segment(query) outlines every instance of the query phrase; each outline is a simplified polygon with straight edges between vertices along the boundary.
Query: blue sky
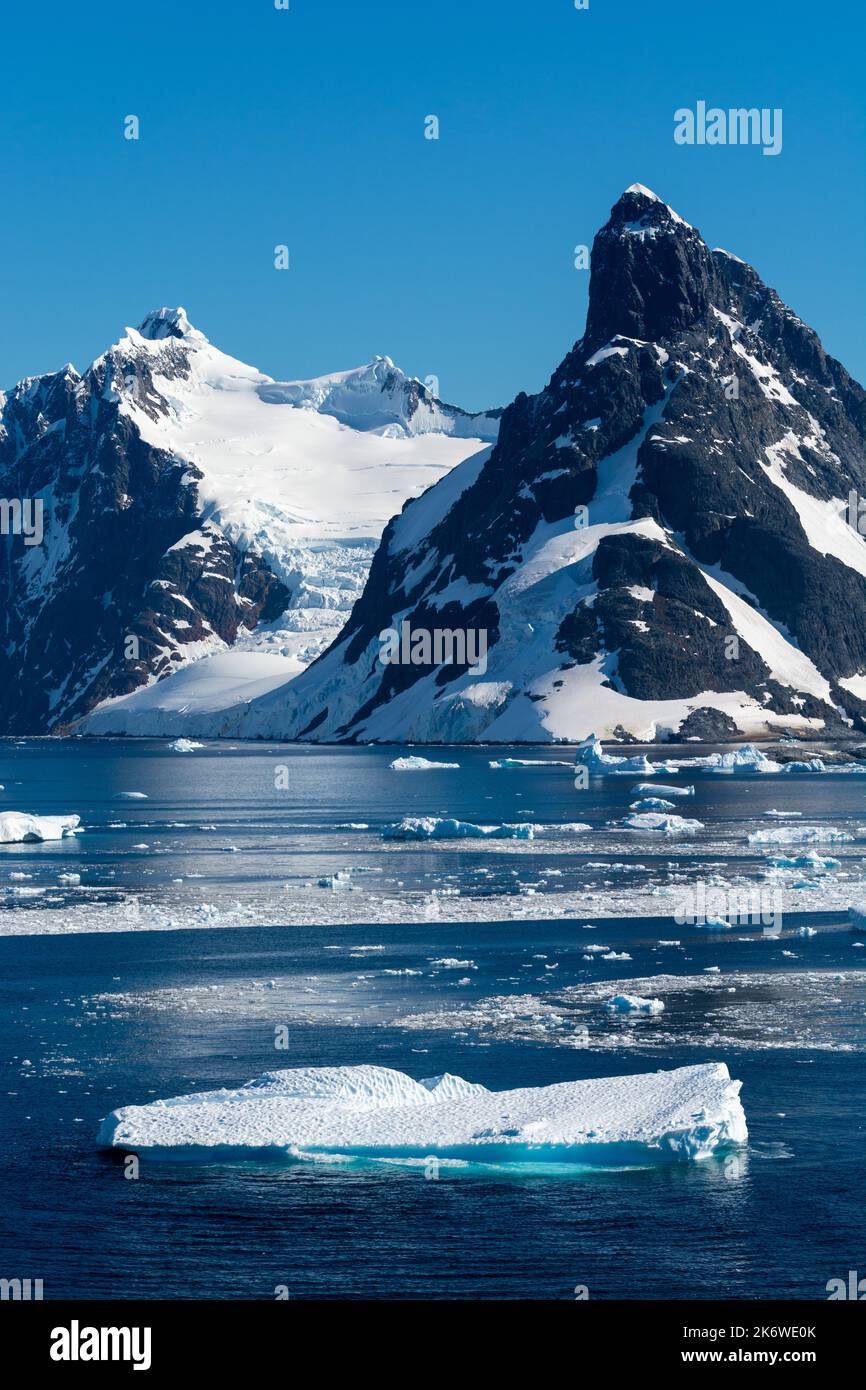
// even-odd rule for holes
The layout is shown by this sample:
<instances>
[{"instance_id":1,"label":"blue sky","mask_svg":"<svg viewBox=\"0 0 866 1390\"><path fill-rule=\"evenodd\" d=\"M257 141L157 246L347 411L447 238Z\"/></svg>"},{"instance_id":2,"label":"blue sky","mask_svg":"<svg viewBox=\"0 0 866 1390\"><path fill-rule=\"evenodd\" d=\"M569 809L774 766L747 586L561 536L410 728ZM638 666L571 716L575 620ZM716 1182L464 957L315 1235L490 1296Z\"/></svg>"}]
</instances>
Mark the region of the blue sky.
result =
<instances>
[{"instance_id":1,"label":"blue sky","mask_svg":"<svg viewBox=\"0 0 866 1390\"><path fill-rule=\"evenodd\" d=\"M433 4L375 0L291 0L288 12L265 0L74 5L46 0L38 6L6 8L0 43L2 160L0 385L73 361L80 368L158 304L184 304L193 322L223 349L280 378L306 377L355 365L386 352L411 374L438 376L444 398L473 409L507 402L521 389L538 390L583 328L588 276L573 267L573 247L591 239L625 185L646 183L717 244L750 261L861 381L866 378L864 9L852 0L817 7L802 0L728 0L723 7L653 0L592 0L584 12L568 0L438 0ZM673 111L701 99L714 106L782 107L784 140L777 158L754 147L676 146ZM290 270L273 269L273 247L290 246ZM123 119L140 117L140 141L123 139ZM424 117L440 119L440 140L424 140Z\"/></svg>"}]
</instances>

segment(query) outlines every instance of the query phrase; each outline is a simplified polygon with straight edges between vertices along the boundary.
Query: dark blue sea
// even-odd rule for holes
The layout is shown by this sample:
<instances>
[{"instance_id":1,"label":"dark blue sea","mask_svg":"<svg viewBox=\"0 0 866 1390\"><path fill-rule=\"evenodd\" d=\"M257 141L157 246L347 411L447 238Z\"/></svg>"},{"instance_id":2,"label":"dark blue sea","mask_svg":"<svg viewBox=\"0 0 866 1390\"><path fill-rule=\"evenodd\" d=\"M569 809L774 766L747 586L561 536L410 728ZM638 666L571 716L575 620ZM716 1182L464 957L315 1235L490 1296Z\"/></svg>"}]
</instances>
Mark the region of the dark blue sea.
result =
<instances>
[{"instance_id":1,"label":"dark blue sea","mask_svg":"<svg viewBox=\"0 0 866 1390\"><path fill-rule=\"evenodd\" d=\"M0 809L81 817L82 833L56 842L0 845L0 1277L43 1279L45 1298L271 1299L282 1285L294 1299L570 1299L584 1285L592 1298L826 1298L826 1282L866 1268L866 1191L862 1160L866 1109L866 954L844 908L862 892L866 777L658 777L696 790L677 810L701 822L701 831L660 837L621 828L640 777L603 777L577 792L563 749L317 749L211 744L183 755L161 742L33 741L0 744ZM100 1119L117 1106L242 1083L277 1067L373 1062L421 1077L448 1071L496 1089L662 1069L721 1060L741 1082L750 1144L735 1157L584 1172L572 1177L457 1175L259 1162L179 1163L142 1160L137 1178L95 1144ZM751 922L718 932L675 921L676 905L698 884L782 888L785 907L779 932ZM476 825L532 824L534 839L393 841L382 833L405 816L451 817ZM805 868L770 865L780 848L748 836L796 821L838 833L830 841L791 842L788 858L817 853ZM603 999L618 991L663 997L664 1013L631 1021L606 1012ZM407 752L461 764L459 769L395 773L391 760ZM505 753L550 765L491 769ZM288 1028L288 1050L274 1050L279 1028Z\"/></svg>"}]
</instances>

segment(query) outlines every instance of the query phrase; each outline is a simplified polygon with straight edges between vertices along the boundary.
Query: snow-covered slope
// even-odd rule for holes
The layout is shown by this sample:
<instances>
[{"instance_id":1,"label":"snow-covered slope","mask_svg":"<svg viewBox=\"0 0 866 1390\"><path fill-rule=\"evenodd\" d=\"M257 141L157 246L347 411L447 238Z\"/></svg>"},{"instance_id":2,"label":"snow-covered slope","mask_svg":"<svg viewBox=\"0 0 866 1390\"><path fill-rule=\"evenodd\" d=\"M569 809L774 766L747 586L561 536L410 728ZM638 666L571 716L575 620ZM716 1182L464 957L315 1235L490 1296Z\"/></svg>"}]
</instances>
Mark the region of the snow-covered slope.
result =
<instances>
[{"instance_id":1,"label":"snow-covered slope","mask_svg":"<svg viewBox=\"0 0 866 1390\"><path fill-rule=\"evenodd\" d=\"M298 1160L321 1160L327 1155L410 1162L434 1155L443 1160L547 1163L613 1161L619 1148L626 1162L639 1150L644 1158L703 1159L722 1149L746 1143L747 1129L739 1094L741 1082L731 1080L725 1064L711 1063L637 1076L610 1077L495 1092L448 1074L420 1082L392 1069L375 1066L305 1068L267 1073L239 1089L204 1092L116 1110L103 1121L97 1143L102 1147L194 1157L196 1150L219 1148L243 1159L263 1149L278 1149Z\"/></svg>"},{"instance_id":2,"label":"snow-covered slope","mask_svg":"<svg viewBox=\"0 0 866 1390\"><path fill-rule=\"evenodd\" d=\"M388 356L378 356L362 367L305 381L276 383L262 394L269 401L304 406L332 416L355 429L368 430L397 437L427 433L451 434L460 438L496 440L501 410L473 415L440 401L419 380L406 377Z\"/></svg>"},{"instance_id":3,"label":"snow-covered slope","mask_svg":"<svg viewBox=\"0 0 866 1390\"><path fill-rule=\"evenodd\" d=\"M101 731L161 732L179 712L218 714L227 701L246 701L297 673L335 638L360 592L383 527L408 497L417 496L496 435L496 416L473 417L442 403L381 358L366 368L307 383L280 383L215 348L180 309L160 309L125 334L81 377L73 369L22 383L0 401L0 476L5 494L43 499L46 543L27 548L22 537L3 538L12 555L2 579L9 673L0 700L0 732L59 729L107 698L92 727ZM172 672L196 662L179 687Z\"/></svg>"},{"instance_id":4,"label":"snow-covered slope","mask_svg":"<svg viewBox=\"0 0 866 1390\"><path fill-rule=\"evenodd\" d=\"M587 329L541 393L519 396L503 414L498 442L488 453L468 459L393 521L383 536L365 590L337 644L286 690L264 695L228 720L226 732L321 740L530 741L582 739L594 731L607 738L725 737L784 729L843 734L866 723L866 539L840 515L851 489L866 497L866 393L751 268L725 251L710 251L698 232L650 191L637 184L625 191L594 241ZM448 664L432 656L383 663L381 634L388 630L430 634L447 629L486 640L486 661Z\"/></svg>"}]
</instances>

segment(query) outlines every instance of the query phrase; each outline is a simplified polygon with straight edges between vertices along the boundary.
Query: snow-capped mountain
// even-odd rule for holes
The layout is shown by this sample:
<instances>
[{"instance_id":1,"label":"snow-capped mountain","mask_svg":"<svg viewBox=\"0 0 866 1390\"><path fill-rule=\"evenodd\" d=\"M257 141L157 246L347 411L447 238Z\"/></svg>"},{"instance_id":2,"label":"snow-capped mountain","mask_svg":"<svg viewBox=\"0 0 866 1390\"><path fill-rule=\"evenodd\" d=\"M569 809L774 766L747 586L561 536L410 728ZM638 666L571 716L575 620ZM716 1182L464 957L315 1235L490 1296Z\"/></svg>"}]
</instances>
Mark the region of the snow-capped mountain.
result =
<instances>
[{"instance_id":1,"label":"snow-capped mountain","mask_svg":"<svg viewBox=\"0 0 866 1390\"><path fill-rule=\"evenodd\" d=\"M321 740L513 741L615 737L716 737L783 729L841 733L866 727L866 541L844 513L851 491L866 497L866 393L751 267L722 249L710 250L698 232L647 188L632 184L594 240L586 331L537 396L520 395L504 413L496 447L468 458L388 524L364 589L337 643L290 685L263 695L224 720L225 733ZM449 630L485 639L485 660L448 665L422 644L410 659L409 641ZM407 635L398 655L383 662L383 633Z\"/></svg>"},{"instance_id":2,"label":"snow-capped mountain","mask_svg":"<svg viewBox=\"0 0 866 1390\"><path fill-rule=\"evenodd\" d=\"M365 368L306 383L280 383L214 348L179 309L159 309L126 333L81 376L73 368L23 381L0 400L0 494L9 504L4 511L0 669L0 733L61 731L101 702L125 696L124 717L133 731L160 728L180 710L217 709L251 698L295 675L334 639L360 592L384 525L405 500L424 491L497 434L497 415L471 416L440 401L380 357ZM12 506L42 507L43 543L21 533Z\"/></svg>"},{"instance_id":3,"label":"snow-capped mountain","mask_svg":"<svg viewBox=\"0 0 866 1390\"><path fill-rule=\"evenodd\" d=\"M367 366L310 380L276 384L263 393L263 399L305 406L329 415L354 428L396 436L435 433L451 434L459 438L496 440L502 410L473 415L440 401L417 379L409 378L386 356L376 356Z\"/></svg>"}]
</instances>

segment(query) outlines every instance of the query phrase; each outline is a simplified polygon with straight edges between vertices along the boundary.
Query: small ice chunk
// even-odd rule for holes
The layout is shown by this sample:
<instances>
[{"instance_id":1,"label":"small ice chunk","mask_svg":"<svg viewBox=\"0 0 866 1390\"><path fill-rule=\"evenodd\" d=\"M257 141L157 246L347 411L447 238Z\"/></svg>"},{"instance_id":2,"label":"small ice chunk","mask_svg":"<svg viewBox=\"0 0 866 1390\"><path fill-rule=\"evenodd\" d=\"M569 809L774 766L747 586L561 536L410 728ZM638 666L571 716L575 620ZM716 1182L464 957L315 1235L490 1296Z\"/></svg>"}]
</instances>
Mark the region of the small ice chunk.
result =
<instances>
[{"instance_id":1,"label":"small ice chunk","mask_svg":"<svg viewBox=\"0 0 866 1390\"><path fill-rule=\"evenodd\" d=\"M638 783L632 789L633 794L640 795L645 793L669 797L683 797L694 796L695 792L694 784L683 787L664 784L644 783Z\"/></svg>"},{"instance_id":2,"label":"small ice chunk","mask_svg":"<svg viewBox=\"0 0 866 1390\"><path fill-rule=\"evenodd\" d=\"M620 1013L631 1013L635 1012L649 1014L658 1014L664 1010L664 1003L658 999L625 994L617 994L607 1001L604 1006L608 1010Z\"/></svg>"},{"instance_id":3,"label":"small ice chunk","mask_svg":"<svg viewBox=\"0 0 866 1390\"><path fill-rule=\"evenodd\" d=\"M432 761L420 756L398 757L389 764L390 769L399 771L406 770L460 769L460 764L455 762L442 762Z\"/></svg>"}]
</instances>

